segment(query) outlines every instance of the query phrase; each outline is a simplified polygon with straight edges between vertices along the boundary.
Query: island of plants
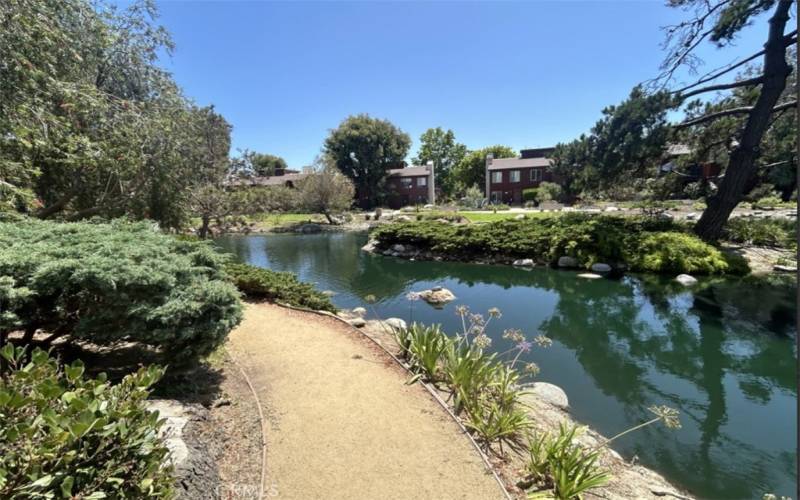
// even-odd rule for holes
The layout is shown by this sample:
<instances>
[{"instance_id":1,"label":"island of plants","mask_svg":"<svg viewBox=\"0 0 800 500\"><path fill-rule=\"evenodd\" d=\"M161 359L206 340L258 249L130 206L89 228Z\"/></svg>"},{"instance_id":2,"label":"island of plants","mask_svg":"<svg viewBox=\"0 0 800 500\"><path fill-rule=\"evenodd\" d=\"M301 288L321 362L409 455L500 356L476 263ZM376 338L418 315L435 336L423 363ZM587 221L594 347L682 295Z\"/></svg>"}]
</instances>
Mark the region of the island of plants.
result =
<instances>
[{"instance_id":1,"label":"island of plants","mask_svg":"<svg viewBox=\"0 0 800 500\"><path fill-rule=\"evenodd\" d=\"M509 219L479 224L451 224L444 221L408 221L381 226L371 233L376 251L393 251L394 256L474 262L511 263L520 259L529 259L538 264L557 265L563 257L569 257L570 267L591 268L593 264L605 263L615 268L632 271L662 273L726 274L746 274L749 270L743 258L723 252L717 247L705 242L690 232L688 226L671 220L649 217L623 217L575 213L549 217Z\"/></svg>"}]
</instances>

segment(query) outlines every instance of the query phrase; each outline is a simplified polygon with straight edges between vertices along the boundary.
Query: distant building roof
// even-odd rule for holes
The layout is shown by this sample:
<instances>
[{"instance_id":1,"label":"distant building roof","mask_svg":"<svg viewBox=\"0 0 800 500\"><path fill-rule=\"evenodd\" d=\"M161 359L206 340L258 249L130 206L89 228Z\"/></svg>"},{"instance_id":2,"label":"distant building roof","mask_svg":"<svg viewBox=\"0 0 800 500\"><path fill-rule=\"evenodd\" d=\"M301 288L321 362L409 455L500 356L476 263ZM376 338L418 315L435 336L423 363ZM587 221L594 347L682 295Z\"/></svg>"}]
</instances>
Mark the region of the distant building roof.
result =
<instances>
[{"instance_id":1,"label":"distant building roof","mask_svg":"<svg viewBox=\"0 0 800 500\"><path fill-rule=\"evenodd\" d=\"M541 158L550 156L555 150L555 147L543 147L541 148L532 148L524 149L520 150L520 158Z\"/></svg>"},{"instance_id":2,"label":"distant building roof","mask_svg":"<svg viewBox=\"0 0 800 500\"><path fill-rule=\"evenodd\" d=\"M535 157L533 158L513 158L493 159L488 168L490 171L495 170L501 170L525 168L540 167L548 167L552 164L552 160L542 157Z\"/></svg>"},{"instance_id":3,"label":"distant building roof","mask_svg":"<svg viewBox=\"0 0 800 500\"><path fill-rule=\"evenodd\" d=\"M404 177L427 176L430 174L426 166L410 166L408 167L395 169L391 169L387 172L389 177Z\"/></svg>"},{"instance_id":4,"label":"distant building roof","mask_svg":"<svg viewBox=\"0 0 800 500\"><path fill-rule=\"evenodd\" d=\"M294 183L303 179L309 175L306 173L287 173L283 175L263 177L265 176L242 177L230 179L226 184L230 186L276 186L285 185L287 182Z\"/></svg>"},{"instance_id":5,"label":"distant building roof","mask_svg":"<svg viewBox=\"0 0 800 500\"><path fill-rule=\"evenodd\" d=\"M682 144L671 144L667 146L666 151L667 155L671 156L675 156L686 155L691 154L692 150L688 145Z\"/></svg>"}]
</instances>

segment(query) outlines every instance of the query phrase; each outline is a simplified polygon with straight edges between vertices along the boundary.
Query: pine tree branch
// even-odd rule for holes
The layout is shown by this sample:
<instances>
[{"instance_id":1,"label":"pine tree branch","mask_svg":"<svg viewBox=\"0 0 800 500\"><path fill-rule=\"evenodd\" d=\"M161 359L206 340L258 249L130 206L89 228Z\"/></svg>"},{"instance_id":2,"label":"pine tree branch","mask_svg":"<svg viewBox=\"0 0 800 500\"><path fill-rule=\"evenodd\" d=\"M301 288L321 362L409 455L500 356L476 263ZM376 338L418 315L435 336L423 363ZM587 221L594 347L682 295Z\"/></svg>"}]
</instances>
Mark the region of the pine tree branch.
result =
<instances>
[{"instance_id":1,"label":"pine tree branch","mask_svg":"<svg viewBox=\"0 0 800 500\"><path fill-rule=\"evenodd\" d=\"M733 108L709 114L674 125L675 129L681 129L693 126L727 116L739 114L746 114L752 112L755 106L746 106L742 107ZM777 112L797 106L798 101L794 100L776 106L772 108L771 113Z\"/></svg>"},{"instance_id":2,"label":"pine tree branch","mask_svg":"<svg viewBox=\"0 0 800 500\"><path fill-rule=\"evenodd\" d=\"M724 84L720 84L703 87L681 95L684 100L696 95L703 93L716 91L748 86L752 86L760 84L763 82L763 76L760 76L752 78Z\"/></svg>"}]
</instances>

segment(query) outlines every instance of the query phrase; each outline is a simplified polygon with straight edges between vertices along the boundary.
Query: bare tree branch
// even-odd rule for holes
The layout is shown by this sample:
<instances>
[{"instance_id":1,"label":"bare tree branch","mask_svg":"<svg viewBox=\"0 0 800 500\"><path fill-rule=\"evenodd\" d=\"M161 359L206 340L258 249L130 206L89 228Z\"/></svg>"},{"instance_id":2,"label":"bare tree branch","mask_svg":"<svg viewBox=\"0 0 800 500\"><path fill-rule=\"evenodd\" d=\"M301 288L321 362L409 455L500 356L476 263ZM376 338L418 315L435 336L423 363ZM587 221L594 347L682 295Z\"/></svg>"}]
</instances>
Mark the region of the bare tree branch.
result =
<instances>
[{"instance_id":1,"label":"bare tree branch","mask_svg":"<svg viewBox=\"0 0 800 500\"><path fill-rule=\"evenodd\" d=\"M674 126L677 129L681 129L714 120L722 117L739 114L746 114L752 112L755 106L745 106L743 107L732 108L725 110L708 114L694 119L682 122ZM773 107L771 111L772 113L791 108L797 106L798 101L794 100Z\"/></svg>"},{"instance_id":2,"label":"bare tree branch","mask_svg":"<svg viewBox=\"0 0 800 500\"><path fill-rule=\"evenodd\" d=\"M762 50L738 62L729 65L720 69L712 74L709 74L693 83L672 92L678 94L697 86L715 79L763 55L765 51Z\"/></svg>"}]
</instances>

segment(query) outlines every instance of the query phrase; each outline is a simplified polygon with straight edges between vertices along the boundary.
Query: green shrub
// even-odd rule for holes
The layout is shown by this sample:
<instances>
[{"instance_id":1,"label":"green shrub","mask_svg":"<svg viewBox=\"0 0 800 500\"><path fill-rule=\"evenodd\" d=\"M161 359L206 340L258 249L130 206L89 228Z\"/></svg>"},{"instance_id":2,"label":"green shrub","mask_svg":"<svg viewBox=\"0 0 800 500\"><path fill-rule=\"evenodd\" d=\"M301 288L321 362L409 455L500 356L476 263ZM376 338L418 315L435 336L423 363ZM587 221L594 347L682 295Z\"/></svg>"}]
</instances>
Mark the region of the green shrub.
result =
<instances>
[{"instance_id":1,"label":"green shrub","mask_svg":"<svg viewBox=\"0 0 800 500\"><path fill-rule=\"evenodd\" d=\"M700 274L729 273L747 273L746 268L687 231L687 226L667 219L636 217L595 216L587 214L567 214L563 216L522 220L508 219L488 223L459 226L448 226L419 221L385 225L374 230L373 235L380 248L387 248L396 243L413 245L423 250L429 250L456 260L470 260L491 255L499 255L511 260L519 258L532 258L540 262L553 264L563 255L575 257L581 266L588 267L597 262L626 263L632 271L665 272L692 272Z\"/></svg>"},{"instance_id":2,"label":"green shrub","mask_svg":"<svg viewBox=\"0 0 800 500\"><path fill-rule=\"evenodd\" d=\"M575 440L584 429L561 423L557 435L545 434L534 437L529 446L529 460L526 468L529 476L538 486L538 490L529 494L528 498L554 498L565 500L580 498L588 490L604 485L611 477L609 473L599 468L596 463L599 457L599 450L584 450Z\"/></svg>"},{"instance_id":3,"label":"green shrub","mask_svg":"<svg viewBox=\"0 0 800 500\"><path fill-rule=\"evenodd\" d=\"M752 209L773 209L781 207L787 205L780 197L776 196L768 196L759 199L752 203Z\"/></svg>"},{"instance_id":4,"label":"green shrub","mask_svg":"<svg viewBox=\"0 0 800 500\"><path fill-rule=\"evenodd\" d=\"M6 323L0 316L0 337L10 330L18 328L31 337L36 330L49 335L48 341L60 337L69 341L84 340L100 345L110 345L119 341L135 341L161 349L174 361L185 361L210 352L225 339L226 335L241 319L241 304L236 289L226 281L222 268L227 258L206 244L181 240L162 234L151 223L57 223L33 220L0 224L0 276L14 281L12 287L26 297L12 302L5 297L11 291L0 291L0 305L5 316L15 316L14 324Z\"/></svg>"},{"instance_id":5,"label":"green shrub","mask_svg":"<svg viewBox=\"0 0 800 500\"><path fill-rule=\"evenodd\" d=\"M774 218L749 218L737 217L728 220L725 226L723 238L729 241L744 244L782 248L796 248L796 236L797 222L793 220Z\"/></svg>"},{"instance_id":6,"label":"green shrub","mask_svg":"<svg viewBox=\"0 0 800 500\"><path fill-rule=\"evenodd\" d=\"M157 435L161 425L157 414L144 410L149 388L162 374L162 370L154 367L143 368L112 386L102 375L96 379L83 378L83 366L79 361L61 368L43 351L35 349L28 364L24 363L24 349L6 344L0 352L9 369L0 383L0 499L56 498L169 498L173 496L171 470L165 463L168 451Z\"/></svg>"},{"instance_id":7,"label":"green shrub","mask_svg":"<svg viewBox=\"0 0 800 500\"><path fill-rule=\"evenodd\" d=\"M689 273L708 274L723 273L728 270L728 262L722 252L691 234L673 232L664 232L644 235L640 240L637 250L628 254L626 260L631 267L643 271L662 273Z\"/></svg>"},{"instance_id":8,"label":"green shrub","mask_svg":"<svg viewBox=\"0 0 800 500\"><path fill-rule=\"evenodd\" d=\"M413 378L412 382L424 377L426 381L433 382L439 381L440 363L448 347L451 342L438 325L428 326L414 323L405 330L405 344L407 344L407 354L412 370L418 375Z\"/></svg>"},{"instance_id":9,"label":"green shrub","mask_svg":"<svg viewBox=\"0 0 800 500\"><path fill-rule=\"evenodd\" d=\"M542 202L550 201L559 199L562 193L562 189L560 185L555 183L549 182L542 182L537 189L537 193L536 197L537 201Z\"/></svg>"},{"instance_id":10,"label":"green shrub","mask_svg":"<svg viewBox=\"0 0 800 500\"><path fill-rule=\"evenodd\" d=\"M253 299L262 299L315 310L324 310L336 313L336 309L328 297L319 291L311 284L300 282L293 273L285 272L278 272L246 264L236 263L231 263L226 266L225 270L239 290L246 296Z\"/></svg>"},{"instance_id":11,"label":"green shrub","mask_svg":"<svg viewBox=\"0 0 800 500\"><path fill-rule=\"evenodd\" d=\"M527 188L522 191L522 198L524 202L535 202L533 203L539 202L538 193L538 188Z\"/></svg>"}]
</instances>

